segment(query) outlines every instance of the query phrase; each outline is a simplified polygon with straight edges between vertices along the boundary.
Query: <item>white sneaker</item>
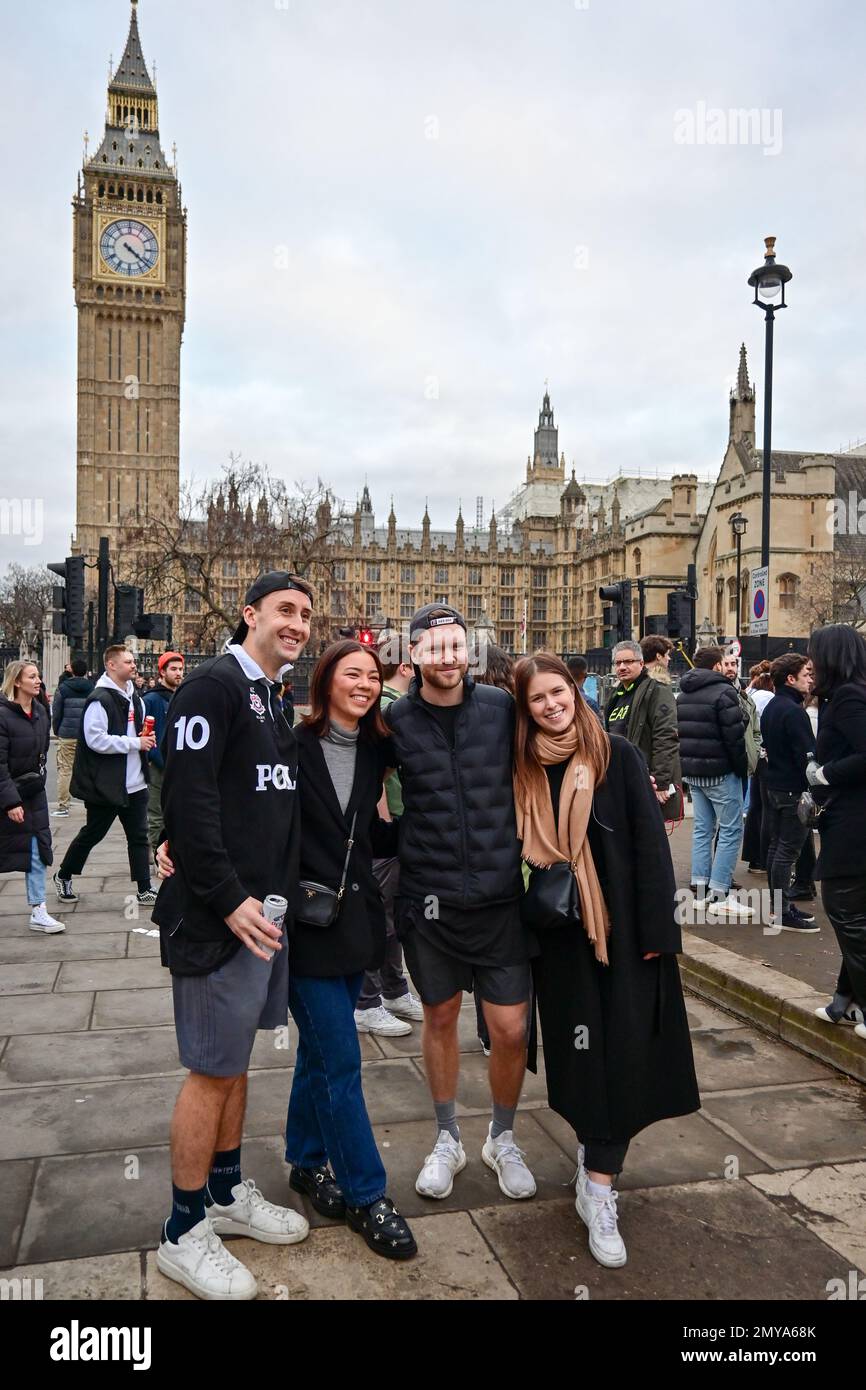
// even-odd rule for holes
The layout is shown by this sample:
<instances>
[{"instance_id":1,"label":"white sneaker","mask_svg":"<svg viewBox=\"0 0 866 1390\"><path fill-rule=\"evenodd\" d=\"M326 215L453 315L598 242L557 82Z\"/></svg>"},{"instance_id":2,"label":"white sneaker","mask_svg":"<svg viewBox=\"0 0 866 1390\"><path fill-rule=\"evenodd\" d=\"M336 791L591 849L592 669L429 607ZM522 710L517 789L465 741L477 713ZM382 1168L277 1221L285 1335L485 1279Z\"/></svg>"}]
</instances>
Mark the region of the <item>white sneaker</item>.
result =
<instances>
[{"instance_id":1,"label":"white sneaker","mask_svg":"<svg viewBox=\"0 0 866 1390\"><path fill-rule=\"evenodd\" d=\"M577 1183L576 1210L588 1229L590 1251L596 1260L605 1267L616 1268L625 1264L627 1259L626 1247L618 1230L616 1205L618 1194L611 1186L604 1195L598 1196L588 1190L588 1179L584 1170Z\"/></svg>"},{"instance_id":2,"label":"white sneaker","mask_svg":"<svg viewBox=\"0 0 866 1390\"><path fill-rule=\"evenodd\" d=\"M712 918L730 920L747 920L755 917L755 909L740 901L733 892L724 899L705 899L705 909L707 918Z\"/></svg>"},{"instance_id":3,"label":"white sneaker","mask_svg":"<svg viewBox=\"0 0 866 1390\"><path fill-rule=\"evenodd\" d=\"M834 1018L829 1014L827 1006L821 1006L815 1009L816 1016L828 1023L836 1025L841 1024L853 1025L864 1023L864 1014L858 1006L851 1004L840 1018Z\"/></svg>"},{"instance_id":4,"label":"white sneaker","mask_svg":"<svg viewBox=\"0 0 866 1390\"><path fill-rule=\"evenodd\" d=\"M304 1216L289 1208L281 1207L267 1201L251 1179L245 1179L232 1188L233 1202L225 1206L214 1203L207 1208L207 1214L213 1231L220 1236L233 1235L250 1237L265 1243L285 1245L301 1242L309 1233L309 1225Z\"/></svg>"},{"instance_id":5,"label":"white sneaker","mask_svg":"<svg viewBox=\"0 0 866 1390\"><path fill-rule=\"evenodd\" d=\"M68 817L70 813L69 809L65 808L58 808L50 813L52 817Z\"/></svg>"},{"instance_id":6,"label":"white sneaker","mask_svg":"<svg viewBox=\"0 0 866 1390\"><path fill-rule=\"evenodd\" d=\"M57 934L65 931L65 924L55 919L48 913L45 903L32 907L29 925L30 929L48 934Z\"/></svg>"},{"instance_id":7,"label":"white sneaker","mask_svg":"<svg viewBox=\"0 0 866 1390\"><path fill-rule=\"evenodd\" d=\"M854 1027L854 1031L857 1036L865 1040L866 1040L866 1024L862 1023L857 1023Z\"/></svg>"},{"instance_id":8,"label":"white sneaker","mask_svg":"<svg viewBox=\"0 0 866 1390\"><path fill-rule=\"evenodd\" d=\"M467 1160L461 1141L453 1138L448 1130L440 1130L434 1149L427 1156L415 1184L416 1191L421 1195L442 1200L449 1196L453 1189L453 1177L465 1168Z\"/></svg>"},{"instance_id":9,"label":"white sneaker","mask_svg":"<svg viewBox=\"0 0 866 1390\"><path fill-rule=\"evenodd\" d=\"M420 1000L415 997L410 991L398 998L383 1001L383 1006L387 1012L394 1016L415 1021L423 1021L424 1016L423 1007Z\"/></svg>"},{"instance_id":10,"label":"white sneaker","mask_svg":"<svg viewBox=\"0 0 866 1390\"><path fill-rule=\"evenodd\" d=\"M368 1033L390 1037L403 1036L412 1033L411 1024L398 1019L381 1005L375 1008L354 1011L354 1017L356 1028L359 1033Z\"/></svg>"},{"instance_id":11,"label":"white sneaker","mask_svg":"<svg viewBox=\"0 0 866 1390\"><path fill-rule=\"evenodd\" d=\"M208 1300L251 1300L257 1296L257 1284L251 1271L230 1254L212 1228L207 1216L174 1243L163 1237L157 1251L157 1266L161 1273L181 1284L199 1297Z\"/></svg>"},{"instance_id":12,"label":"white sneaker","mask_svg":"<svg viewBox=\"0 0 866 1390\"><path fill-rule=\"evenodd\" d=\"M486 1165L497 1173L500 1189L504 1195L516 1200L529 1198L536 1194L536 1183L524 1160L524 1154L515 1143L512 1131L505 1131L496 1138L491 1137L492 1122L481 1155Z\"/></svg>"}]
</instances>

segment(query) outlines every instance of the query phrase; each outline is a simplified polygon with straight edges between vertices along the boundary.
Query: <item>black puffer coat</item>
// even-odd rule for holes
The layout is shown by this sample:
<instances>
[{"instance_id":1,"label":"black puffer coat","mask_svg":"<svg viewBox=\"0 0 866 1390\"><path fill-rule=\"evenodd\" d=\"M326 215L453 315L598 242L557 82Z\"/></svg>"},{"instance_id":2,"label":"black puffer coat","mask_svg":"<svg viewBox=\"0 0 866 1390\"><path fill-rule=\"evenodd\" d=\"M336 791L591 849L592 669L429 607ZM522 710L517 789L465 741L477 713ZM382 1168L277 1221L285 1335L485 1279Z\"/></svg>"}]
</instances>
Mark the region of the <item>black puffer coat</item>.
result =
<instances>
[{"instance_id":1,"label":"black puffer coat","mask_svg":"<svg viewBox=\"0 0 866 1390\"><path fill-rule=\"evenodd\" d=\"M79 738L84 709L88 697L94 688L94 682L84 677L71 676L57 686L52 707L52 730L59 738Z\"/></svg>"},{"instance_id":2,"label":"black puffer coat","mask_svg":"<svg viewBox=\"0 0 866 1390\"><path fill-rule=\"evenodd\" d=\"M50 721L44 706L34 698L30 719L19 704L0 695L0 872L26 872L30 871L32 838L36 836L41 860L48 867L53 861L47 794L44 789L34 798L23 802L13 780L27 773L43 770L50 739ZM24 805L24 820L19 824L6 814L9 809Z\"/></svg>"},{"instance_id":3,"label":"black puffer coat","mask_svg":"<svg viewBox=\"0 0 866 1390\"><path fill-rule=\"evenodd\" d=\"M722 673L708 669L691 669L682 677L677 707L680 757L684 779L722 777L732 772L742 779L748 776L748 765L743 718L739 699L731 684Z\"/></svg>"},{"instance_id":4,"label":"black puffer coat","mask_svg":"<svg viewBox=\"0 0 866 1390\"><path fill-rule=\"evenodd\" d=\"M400 893L417 899L435 895L441 903L467 909L515 899L524 892L513 799L512 776L514 701L507 692L466 679L455 725L455 746L452 750L437 719L412 682L409 693L389 705L384 716L390 728L401 781L404 808L399 831Z\"/></svg>"}]
</instances>

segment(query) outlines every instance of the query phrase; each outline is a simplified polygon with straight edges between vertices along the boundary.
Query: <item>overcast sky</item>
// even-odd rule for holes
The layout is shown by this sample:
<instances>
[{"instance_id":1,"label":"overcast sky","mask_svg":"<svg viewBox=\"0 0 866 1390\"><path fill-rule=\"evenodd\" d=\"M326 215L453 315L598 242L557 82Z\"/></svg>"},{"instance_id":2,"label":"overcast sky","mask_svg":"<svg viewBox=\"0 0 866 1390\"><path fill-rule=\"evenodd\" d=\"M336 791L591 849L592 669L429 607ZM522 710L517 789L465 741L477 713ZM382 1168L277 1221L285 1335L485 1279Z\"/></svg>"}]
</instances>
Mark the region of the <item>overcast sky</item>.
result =
<instances>
[{"instance_id":1,"label":"overcast sky","mask_svg":"<svg viewBox=\"0 0 866 1390\"><path fill-rule=\"evenodd\" d=\"M727 440L727 397L744 339L762 410L763 320L745 283L770 232L795 275L776 332L774 443L780 448L832 450L866 436L864 56L866 9L859 0L802 0L756 8L751 0L437 0L140 0L139 25L146 61L157 66L163 148L176 141L188 223L188 300L181 373L181 474L214 477L233 450L292 480L321 478L351 502L367 477L380 520L394 495L399 524L418 525L427 496L433 525L452 526L459 497L470 520L478 493L500 507L522 480L546 377L567 461L592 480L640 470L716 472ZM44 498L44 541L0 534L0 564L63 558L75 520L76 323L71 280L71 208L86 126L93 150L103 130L108 58L120 59L130 22L126 0L25 5L3 0L2 89L5 101L0 440L3 498ZM763 109L764 131L742 144L727 111Z\"/></svg>"}]
</instances>

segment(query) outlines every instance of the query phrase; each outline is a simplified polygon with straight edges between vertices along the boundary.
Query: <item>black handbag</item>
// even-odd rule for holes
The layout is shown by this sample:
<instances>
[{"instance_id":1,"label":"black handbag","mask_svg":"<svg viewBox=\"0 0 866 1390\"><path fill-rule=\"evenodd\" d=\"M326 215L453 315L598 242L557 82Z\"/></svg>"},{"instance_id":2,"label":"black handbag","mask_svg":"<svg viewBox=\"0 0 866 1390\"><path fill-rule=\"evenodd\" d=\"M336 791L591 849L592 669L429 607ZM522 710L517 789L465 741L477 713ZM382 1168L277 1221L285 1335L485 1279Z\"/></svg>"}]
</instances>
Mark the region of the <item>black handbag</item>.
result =
<instances>
[{"instance_id":1,"label":"black handbag","mask_svg":"<svg viewBox=\"0 0 866 1390\"><path fill-rule=\"evenodd\" d=\"M339 914L343 899L349 862L354 842L354 835L357 816L357 811L352 820L340 884L337 891L313 881L303 880L299 882L294 917L295 922L302 925L323 929L332 926Z\"/></svg>"},{"instance_id":2,"label":"black handbag","mask_svg":"<svg viewBox=\"0 0 866 1390\"><path fill-rule=\"evenodd\" d=\"M558 862L546 868L533 868L531 872L528 886L520 905L521 919L525 927L534 930L545 930L581 924L582 920L579 891L571 864L567 862Z\"/></svg>"},{"instance_id":3,"label":"black handbag","mask_svg":"<svg viewBox=\"0 0 866 1390\"><path fill-rule=\"evenodd\" d=\"M44 772L27 772L14 779L14 784L23 803L32 800L45 790L46 781Z\"/></svg>"}]
</instances>

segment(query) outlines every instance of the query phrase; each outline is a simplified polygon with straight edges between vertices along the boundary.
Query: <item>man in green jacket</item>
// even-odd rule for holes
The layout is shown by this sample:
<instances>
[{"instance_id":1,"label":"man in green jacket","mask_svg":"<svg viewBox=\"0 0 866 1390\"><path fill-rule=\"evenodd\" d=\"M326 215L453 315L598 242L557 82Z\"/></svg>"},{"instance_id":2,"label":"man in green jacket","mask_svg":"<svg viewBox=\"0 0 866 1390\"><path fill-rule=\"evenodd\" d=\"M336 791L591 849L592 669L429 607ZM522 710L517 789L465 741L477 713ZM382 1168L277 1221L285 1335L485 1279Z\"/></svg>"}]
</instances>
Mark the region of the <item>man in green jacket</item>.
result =
<instances>
[{"instance_id":1,"label":"man in green jacket","mask_svg":"<svg viewBox=\"0 0 866 1390\"><path fill-rule=\"evenodd\" d=\"M681 769L678 748L678 731L675 699L671 686L650 678L646 670L640 644L634 640L617 643L612 652L612 668L619 681L605 706L605 724L608 732L624 736L642 752L656 784L656 795L666 820L677 820L682 812Z\"/></svg>"}]
</instances>

